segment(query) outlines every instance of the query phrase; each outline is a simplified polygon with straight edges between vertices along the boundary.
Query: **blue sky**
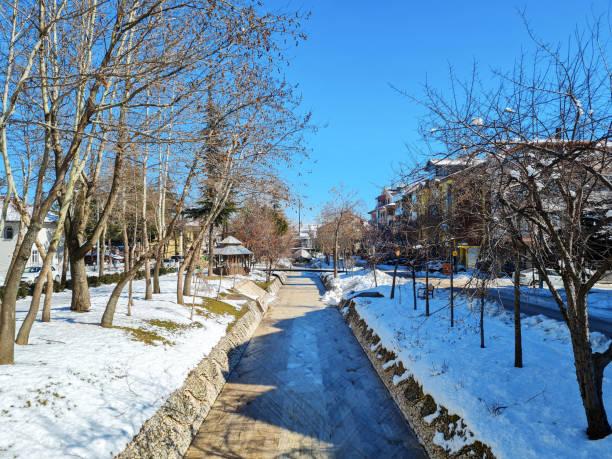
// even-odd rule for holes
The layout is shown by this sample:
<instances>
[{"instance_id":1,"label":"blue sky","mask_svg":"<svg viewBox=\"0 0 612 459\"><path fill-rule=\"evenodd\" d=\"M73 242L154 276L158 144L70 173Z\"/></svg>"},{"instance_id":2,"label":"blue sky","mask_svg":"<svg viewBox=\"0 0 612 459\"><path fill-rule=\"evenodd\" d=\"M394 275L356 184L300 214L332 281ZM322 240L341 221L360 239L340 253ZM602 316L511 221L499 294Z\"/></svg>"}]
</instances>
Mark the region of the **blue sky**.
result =
<instances>
[{"instance_id":1,"label":"blue sky","mask_svg":"<svg viewBox=\"0 0 612 459\"><path fill-rule=\"evenodd\" d=\"M529 50L532 46L517 10L524 8L529 21L539 37L548 42L565 41L576 26L583 27L592 17L610 13L612 0L588 1L573 0L489 1L458 2L449 0L424 2L389 0L384 2L332 0L293 1L267 0L264 5L272 9L311 11L311 18L303 26L309 38L297 48L289 50L291 64L286 73L287 80L299 84L304 109L312 111L314 124L321 127L317 133L306 136L311 159L301 171L291 170L286 173L295 192L307 196L302 221L315 223L322 203L329 199L328 189L339 184L356 191L365 211L370 210L381 187L396 179L401 165L420 155L426 148L417 134L418 123L423 114L421 108L391 88L391 84L416 96L422 95L422 85L426 79L435 86L443 88L448 80L448 66L467 76L475 60L484 75L489 68L509 69L523 48ZM297 221L297 211L289 208L288 216Z\"/></svg>"}]
</instances>

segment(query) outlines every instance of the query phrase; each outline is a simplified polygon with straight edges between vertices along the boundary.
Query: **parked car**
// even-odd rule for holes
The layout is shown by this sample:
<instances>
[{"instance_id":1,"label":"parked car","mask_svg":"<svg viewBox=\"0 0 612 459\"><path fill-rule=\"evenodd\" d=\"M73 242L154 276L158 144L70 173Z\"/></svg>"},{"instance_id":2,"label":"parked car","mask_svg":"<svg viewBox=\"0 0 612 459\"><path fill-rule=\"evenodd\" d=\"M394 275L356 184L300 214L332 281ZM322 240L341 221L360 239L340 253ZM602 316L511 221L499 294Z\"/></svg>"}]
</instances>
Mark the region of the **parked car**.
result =
<instances>
[{"instance_id":1,"label":"parked car","mask_svg":"<svg viewBox=\"0 0 612 459\"><path fill-rule=\"evenodd\" d=\"M171 268L175 268L177 265L177 261L171 258L167 258L162 261L162 266L167 269Z\"/></svg>"},{"instance_id":2,"label":"parked car","mask_svg":"<svg viewBox=\"0 0 612 459\"><path fill-rule=\"evenodd\" d=\"M176 255L169 258L173 259L175 262L175 266L177 267L181 264L182 264L184 260L184 256Z\"/></svg>"},{"instance_id":3,"label":"parked car","mask_svg":"<svg viewBox=\"0 0 612 459\"><path fill-rule=\"evenodd\" d=\"M521 271L519 277L519 283L522 285L536 285L540 280L540 275L536 269L531 268L526 270ZM553 286L563 287L563 282L561 277L559 273L552 269L546 269L547 275Z\"/></svg>"},{"instance_id":4,"label":"parked car","mask_svg":"<svg viewBox=\"0 0 612 459\"><path fill-rule=\"evenodd\" d=\"M36 282L43 267L37 266L26 267L22 275L21 281L30 284L32 284ZM60 282L61 278L55 267L51 266L51 269L54 281L58 283Z\"/></svg>"},{"instance_id":5,"label":"parked car","mask_svg":"<svg viewBox=\"0 0 612 459\"><path fill-rule=\"evenodd\" d=\"M431 272L441 272L443 268L443 262L439 260L433 260L428 262L428 271Z\"/></svg>"}]
</instances>

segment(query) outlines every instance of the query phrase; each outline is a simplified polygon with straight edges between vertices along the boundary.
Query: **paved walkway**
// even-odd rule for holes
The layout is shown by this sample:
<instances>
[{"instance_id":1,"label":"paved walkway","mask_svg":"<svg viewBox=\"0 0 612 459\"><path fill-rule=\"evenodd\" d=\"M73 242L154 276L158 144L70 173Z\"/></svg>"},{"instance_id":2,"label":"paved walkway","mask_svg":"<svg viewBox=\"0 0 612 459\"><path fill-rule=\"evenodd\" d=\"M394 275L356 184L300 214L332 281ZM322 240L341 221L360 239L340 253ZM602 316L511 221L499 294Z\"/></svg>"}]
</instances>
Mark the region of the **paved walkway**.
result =
<instances>
[{"instance_id":1,"label":"paved walkway","mask_svg":"<svg viewBox=\"0 0 612 459\"><path fill-rule=\"evenodd\" d=\"M280 300L273 305L256 331L242 358L200 429L186 456L190 458L213 457L237 458L270 457L340 457L347 458L368 457L377 458L426 457L422 449L352 334L335 308L328 308L320 301L321 287L319 281L305 275L293 275L279 292Z\"/></svg>"}]
</instances>

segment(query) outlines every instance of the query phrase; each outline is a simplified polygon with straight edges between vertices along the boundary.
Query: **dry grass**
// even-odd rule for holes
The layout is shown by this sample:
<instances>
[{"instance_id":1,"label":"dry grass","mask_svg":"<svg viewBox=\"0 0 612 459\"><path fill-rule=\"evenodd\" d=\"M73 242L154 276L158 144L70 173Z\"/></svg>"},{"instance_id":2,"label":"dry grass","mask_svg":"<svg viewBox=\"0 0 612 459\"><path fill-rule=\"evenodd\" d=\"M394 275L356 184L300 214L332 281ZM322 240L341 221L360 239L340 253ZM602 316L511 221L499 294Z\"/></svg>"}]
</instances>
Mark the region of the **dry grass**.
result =
<instances>
[{"instance_id":1,"label":"dry grass","mask_svg":"<svg viewBox=\"0 0 612 459\"><path fill-rule=\"evenodd\" d=\"M169 340L155 332L156 331L146 329L141 327L137 328L128 327L114 326L113 328L119 329L123 330L127 332L131 335L131 341L137 341L142 342L148 345L152 345L154 346L159 344L168 345L174 345L175 343Z\"/></svg>"},{"instance_id":2,"label":"dry grass","mask_svg":"<svg viewBox=\"0 0 612 459\"><path fill-rule=\"evenodd\" d=\"M255 282L256 285L264 290L265 290L275 281L273 280L272 280L268 282Z\"/></svg>"},{"instance_id":3,"label":"dry grass","mask_svg":"<svg viewBox=\"0 0 612 459\"><path fill-rule=\"evenodd\" d=\"M248 310L247 306L237 309L233 306L225 302L211 298L205 297L200 297L202 300L202 304L197 305L196 313L202 316L209 317L216 315L223 316L228 314L234 317L227 327L228 333L234 325Z\"/></svg>"}]
</instances>

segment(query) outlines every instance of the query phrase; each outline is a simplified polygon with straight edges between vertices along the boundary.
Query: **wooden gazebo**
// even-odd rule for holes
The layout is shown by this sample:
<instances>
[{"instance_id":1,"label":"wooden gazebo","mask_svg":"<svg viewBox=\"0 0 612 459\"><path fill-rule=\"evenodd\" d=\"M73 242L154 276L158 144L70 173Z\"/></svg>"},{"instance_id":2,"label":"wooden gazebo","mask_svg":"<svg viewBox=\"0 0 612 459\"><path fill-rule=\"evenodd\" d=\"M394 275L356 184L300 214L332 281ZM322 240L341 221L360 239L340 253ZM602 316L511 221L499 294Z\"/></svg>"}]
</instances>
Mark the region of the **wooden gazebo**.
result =
<instances>
[{"instance_id":1,"label":"wooden gazebo","mask_svg":"<svg viewBox=\"0 0 612 459\"><path fill-rule=\"evenodd\" d=\"M232 236L228 236L220 242L217 246L213 248L213 255L216 267L214 270L215 274L227 275L228 274L243 274L248 273L248 265L252 252L243 246L239 240Z\"/></svg>"}]
</instances>

